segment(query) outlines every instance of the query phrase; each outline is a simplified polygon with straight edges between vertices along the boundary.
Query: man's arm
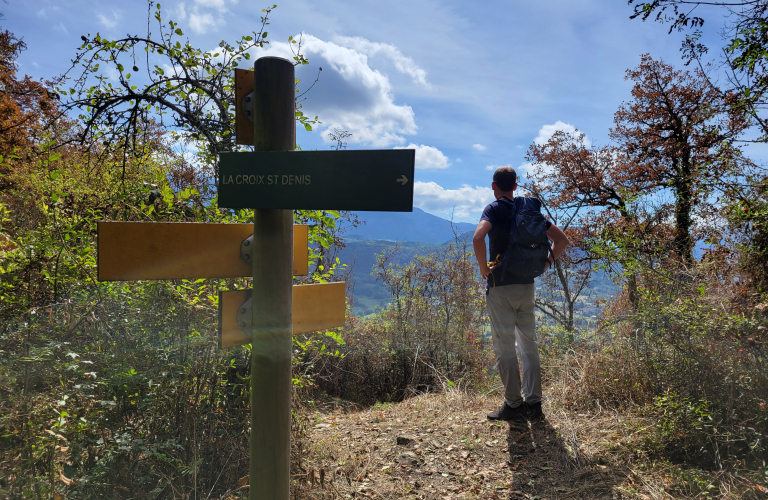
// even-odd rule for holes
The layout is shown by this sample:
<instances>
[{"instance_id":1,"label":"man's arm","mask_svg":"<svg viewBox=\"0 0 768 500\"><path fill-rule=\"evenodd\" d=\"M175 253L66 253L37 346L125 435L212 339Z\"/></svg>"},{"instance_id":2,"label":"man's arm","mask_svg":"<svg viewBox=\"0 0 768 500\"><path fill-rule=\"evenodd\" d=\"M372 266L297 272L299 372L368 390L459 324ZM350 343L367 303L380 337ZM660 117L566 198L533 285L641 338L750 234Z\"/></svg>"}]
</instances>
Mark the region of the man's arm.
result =
<instances>
[{"instance_id":1,"label":"man's arm","mask_svg":"<svg viewBox=\"0 0 768 500\"><path fill-rule=\"evenodd\" d=\"M487 276L491 273L491 269L488 267L487 258L487 253L485 241L486 236L492 227L491 223L486 220L480 220L473 237L473 245L474 251L479 267L483 279L487 279Z\"/></svg>"},{"instance_id":2,"label":"man's arm","mask_svg":"<svg viewBox=\"0 0 768 500\"><path fill-rule=\"evenodd\" d=\"M552 242L552 252L554 256L555 261L562 253L570 242L568 238L562 230L553 224L546 232L547 236ZM550 260L548 268L555 263L551 260Z\"/></svg>"}]
</instances>

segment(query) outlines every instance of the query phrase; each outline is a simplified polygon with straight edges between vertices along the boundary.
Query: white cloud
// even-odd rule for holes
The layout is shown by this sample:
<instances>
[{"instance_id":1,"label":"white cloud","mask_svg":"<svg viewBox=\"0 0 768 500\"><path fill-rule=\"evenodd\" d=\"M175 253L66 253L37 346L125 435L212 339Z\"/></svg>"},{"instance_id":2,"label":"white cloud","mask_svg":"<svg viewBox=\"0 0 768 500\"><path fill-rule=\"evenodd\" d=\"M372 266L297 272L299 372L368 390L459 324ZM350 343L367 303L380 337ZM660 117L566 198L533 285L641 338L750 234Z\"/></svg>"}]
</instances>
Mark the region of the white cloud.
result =
<instances>
[{"instance_id":1,"label":"white cloud","mask_svg":"<svg viewBox=\"0 0 768 500\"><path fill-rule=\"evenodd\" d=\"M394 65L397 70L410 76L414 82L428 88L432 87L426 79L426 71L421 68L410 58L403 55L394 45L390 44L370 41L361 37L346 37L338 36L331 39L336 43L340 45L370 56L381 54L389 59Z\"/></svg>"},{"instance_id":2,"label":"white cloud","mask_svg":"<svg viewBox=\"0 0 768 500\"><path fill-rule=\"evenodd\" d=\"M194 3L189 10L184 2L180 2L173 11L179 20L187 20L189 27L197 34L204 34L210 31L215 31L220 27L226 24L225 16L232 14L227 4L237 4L236 0L200 0L194 0Z\"/></svg>"},{"instance_id":3,"label":"white cloud","mask_svg":"<svg viewBox=\"0 0 768 500\"><path fill-rule=\"evenodd\" d=\"M544 163L523 163L515 169L517 173L520 180L524 182L526 177L528 177L533 171L538 169L542 173L547 174L552 173L553 169L551 165Z\"/></svg>"},{"instance_id":4,"label":"white cloud","mask_svg":"<svg viewBox=\"0 0 768 500\"><path fill-rule=\"evenodd\" d=\"M555 132L560 131L575 135L577 133L577 129L572 125L563 122L558 120L556 123L543 125L533 142L537 145L543 145L553 136ZM585 144L587 147L591 147L591 142L585 136Z\"/></svg>"},{"instance_id":5,"label":"white cloud","mask_svg":"<svg viewBox=\"0 0 768 500\"><path fill-rule=\"evenodd\" d=\"M484 151L488 148L487 147L481 144L473 144L472 146L475 150L480 151Z\"/></svg>"},{"instance_id":6,"label":"white cloud","mask_svg":"<svg viewBox=\"0 0 768 500\"><path fill-rule=\"evenodd\" d=\"M451 164L445 155L435 147L411 143L405 147L396 147L393 149L415 149L415 169L443 169L448 168Z\"/></svg>"},{"instance_id":7,"label":"white cloud","mask_svg":"<svg viewBox=\"0 0 768 500\"><path fill-rule=\"evenodd\" d=\"M416 181L414 185L414 205L426 210L452 212L457 217L468 217L472 213L481 212L485 206L493 200L493 193L490 187L485 187L464 185L457 189L446 189L434 182L426 182Z\"/></svg>"},{"instance_id":8,"label":"white cloud","mask_svg":"<svg viewBox=\"0 0 768 500\"><path fill-rule=\"evenodd\" d=\"M118 70L114 67L110 65L111 66L104 66L103 69L104 73L106 74L107 78L115 82L119 81L120 74Z\"/></svg>"},{"instance_id":9,"label":"white cloud","mask_svg":"<svg viewBox=\"0 0 768 500\"><path fill-rule=\"evenodd\" d=\"M197 7L195 6L189 14L189 24L191 29L198 34L204 34L211 30L215 31L218 26L221 22L221 19L216 19L211 13L201 13Z\"/></svg>"},{"instance_id":10,"label":"white cloud","mask_svg":"<svg viewBox=\"0 0 768 500\"><path fill-rule=\"evenodd\" d=\"M176 9L176 16L180 21L186 20L187 17L186 6L184 2L179 2Z\"/></svg>"},{"instance_id":11,"label":"white cloud","mask_svg":"<svg viewBox=\"0 0 768 500\"><path fill-rule=\"evenodd\" d=\"M462 159L461 158L457 158L454 160L458 163L462 163Z\"/></svg>"},{"instance_id":12,"label":"white cloud","mask_svg":"<svg viewBox=\"0 0 768 500\"><path fill-rule=\"evenodd\" d=\"M114 11L112 11L111 19L103 14L99 13L97 16L100 24L106 28L113 28L117 26L120 16Z\"/></svg>"},{"instance_id":13,"label":"white cloud","mask_svg":"<svg viewBox=\"0 0 768 500\"><path fill-rule=\"evenodd\" d=\"M404 135L416 134L417 128L413 109L405 104L396 104L391 84L387 75L371 66L367 55L353 48L345 47L333 42L326 41L304 33L301 37L301 50L313 64L309 67L298 67L299 71L313 72L305 75L297 73L304 91L314 81L318 66L323 68L319 81L307 96L307 100L302 103L305 115L320 117L323 122L319 129L324 142L331 143L326 131L338 128L353 133L348 139L348 144L362 144L377 147L386 147L405 143ZM288 43L272 42L269 46L252 53L252 59L268 55L290 59L294 56Z\"/></svg>"},{"instance_id":14,"label":"white cloud","mask_svg":"<svg viewBox=\"0 0 768 500\"><path fill-rule=\"evenodd\" d=\"M195 4L203 7L212 8L217 10L222 13L229 11L226 6L225 0L195 0Z\"/></svg>"},{"instance_id":15,"label":"white cloud","mask_svg":"<svg viewBox=\"0 0 768 500\"><path fill-rule=\"evenodd\" d=\"M524 163L520 165L515 169L518 175L518 177L523 177L527 175L537 164L529 163Z\"/></svg>"}]
</instances>

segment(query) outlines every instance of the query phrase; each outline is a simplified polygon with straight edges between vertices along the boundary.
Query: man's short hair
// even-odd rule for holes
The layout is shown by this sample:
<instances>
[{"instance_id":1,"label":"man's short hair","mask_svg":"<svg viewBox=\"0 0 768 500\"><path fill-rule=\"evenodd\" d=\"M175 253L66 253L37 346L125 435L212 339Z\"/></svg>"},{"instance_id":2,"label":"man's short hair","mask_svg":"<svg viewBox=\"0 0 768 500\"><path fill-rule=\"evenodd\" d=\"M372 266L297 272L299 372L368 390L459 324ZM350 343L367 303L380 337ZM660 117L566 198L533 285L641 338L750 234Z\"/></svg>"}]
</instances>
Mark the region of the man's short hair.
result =
<instances>
[{"instance_id":1,"label":"man's short hair","mask_svg":"<svg viewBox=\"0 0 768 500\"><path fill-rule=\"evenodd\" d=\"M497 169L493 175L493 181L501 191L513 191L517 177L515 169L505 166Z\"/></svg>"}]
</instances>

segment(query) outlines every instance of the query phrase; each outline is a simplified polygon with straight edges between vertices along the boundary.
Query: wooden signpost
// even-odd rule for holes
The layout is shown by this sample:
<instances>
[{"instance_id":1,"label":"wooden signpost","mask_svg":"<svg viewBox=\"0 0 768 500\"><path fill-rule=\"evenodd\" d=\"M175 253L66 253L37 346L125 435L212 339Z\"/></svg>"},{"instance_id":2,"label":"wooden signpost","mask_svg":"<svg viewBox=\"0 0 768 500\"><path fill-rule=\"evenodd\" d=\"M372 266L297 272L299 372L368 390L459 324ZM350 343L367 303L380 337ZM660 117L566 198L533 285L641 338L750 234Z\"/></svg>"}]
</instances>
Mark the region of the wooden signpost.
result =
<instances>
[{"instance_id":1,"label":"wooden signpost","mask_svg":"<svg viewBox=\"0 0 768 500\"><path fill-rule=\"evenodd\" d=\"M253 276L253 288L249 291L219 292L219 346L223 348L251 343L251 411L249 499L254 500L289 500L292 334L344 326L344 283L292 286L293 276L307 274L307 227L293 225L293 209L412 211L415 150L295 152L295 83L293 63L283 58L264 57L257 60L253 71L235 70L237 143L254 145L255 152L221 154L218 185L220 208L254 208L254 225L228 224L138 223L99 222L98 272L100 280L176 279Z\"/></svg>"}]
</instances>

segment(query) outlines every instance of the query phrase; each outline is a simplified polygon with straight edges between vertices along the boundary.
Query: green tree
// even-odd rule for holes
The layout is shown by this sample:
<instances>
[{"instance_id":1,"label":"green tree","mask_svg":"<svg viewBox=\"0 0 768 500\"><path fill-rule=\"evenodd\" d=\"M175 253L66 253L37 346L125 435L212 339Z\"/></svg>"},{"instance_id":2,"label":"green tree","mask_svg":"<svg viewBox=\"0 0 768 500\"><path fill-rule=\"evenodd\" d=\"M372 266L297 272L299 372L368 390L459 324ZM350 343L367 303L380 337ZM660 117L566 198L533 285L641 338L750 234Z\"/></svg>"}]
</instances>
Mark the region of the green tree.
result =
<instances>
[{"instance_id":1,"label":"green tree","mask_svg":"<svg viewBox=\"0 0 768 500\"><path fill-rule=\"evenodd\" d=\"M275 5L262 11L260 31L241 37L232 43L222 40L215 50L207 51L193 46L178 24L172 20L163 21L161 5L149 0L147 30L145 36L131 35L113 40L97 35L84 35L73 64L57 87L62 100L62 113L78 112L83 129L70 140L88 144L99 142L105 152L122 151L126 162L129 154L142 154L136 150L147 130L142 124L153 121L169 129L176 139L199 150L198 160L210 168L210 174L216 178L219 153L239 150L235 140L235 111L234 70L251 58L250 50L267 44L269 16ZM310 130L312 121L297 109L297 118ZM308 64L299 49L294 57L295 64Z\"/></svg>"}]
</instances>

